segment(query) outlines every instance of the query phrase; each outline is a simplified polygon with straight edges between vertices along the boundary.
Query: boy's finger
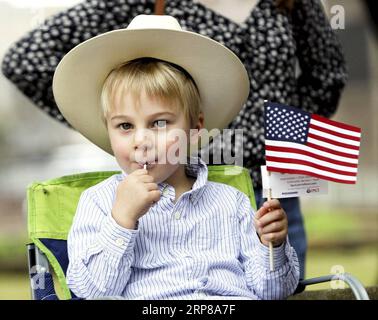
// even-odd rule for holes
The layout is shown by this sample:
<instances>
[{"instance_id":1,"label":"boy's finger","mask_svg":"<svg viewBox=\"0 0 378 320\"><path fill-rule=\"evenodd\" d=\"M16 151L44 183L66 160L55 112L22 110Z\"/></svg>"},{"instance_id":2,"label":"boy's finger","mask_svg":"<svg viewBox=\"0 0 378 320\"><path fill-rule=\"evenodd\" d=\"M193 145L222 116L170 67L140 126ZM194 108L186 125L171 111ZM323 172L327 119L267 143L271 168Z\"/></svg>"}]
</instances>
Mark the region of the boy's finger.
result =
<instances>
[{"instance_id":1,"label":"boy's finger","mask_svg":"<svg viewBox=\"0 0 378 320\"><path fill-rule=\"evenodd\" d=\"M282 209L277 209L279 210L276 210L268 212L263 216L256 221L257 226L261 228L262 228L268 224L274 222L272 221L281 220L284 218L284 214Z\"/></svg>"},{"instance_id":2,"label":"boy's finger","mask_svg":"<svg viewBox=\"0 0 378 320\"><path fill-rule=\"evenodd\" d=\"M279 200L277 199L273 199L269 201L265 201L262 206L263 207L269 209L267 210L272 210L281 208L281 205Z\"/></svg>"},{"instance_id":3,"label":"boy's finger","mask_svg":"<svg viewBox=\"0 0 378 320\"><path fill-rule=\"evenodd\" d=\"M131 174L136 175L144 175L148 174L148 170L144 169L136 169L136 170L131 173Z\"/></svg>"},{"instance_id":4,"label":"boy's finger","mask_svg":"<svg viewBox=\"0 0 378 320\"><path fill-rule=\"evenodd\" d=\"M143 182L148 183L154 182L154 178L151 176L147 174L143 175L140 175L138 178L138 180Z\"/></svg>"},{"instance_id":5,"label":"boy's finger","mask_svg":"<svg viewBox=\"0 0 378 320\"><path fill-rule=\"evenodd\" d=\"M268 212L269 212L267 208L265 207L260 207L256 212L254 217L256 221L257 220L258 220L264 215Z\"/></svg>"},{"instance_id":6,"label":"boy's finger","mask_svg":"<svg viewBox=\"0 0 378 320\"><path fill-rule=\"evenodd\" d=\"M158 202L160 199L161 195L160 190L151 190L153 191L149 191L149 198L152 203Z\"/></svg>"},{"instance_id":7,"label":"boy's finger","mask_svg":"<svg viewBox=\"0 0 378 320\"><path fill-rule=\"evenodd\" d=\"M273 210L282 208L281 207L281 205L278 199L272 199L272 200L264 202L263 204L257 212L256 211L255 218L258 219L259 219L267 213Z\"/></svg>"},{"instance_id":8,"label":"boy's finger","mask_svg":"<svg viewBox=\"0 0 378 320\"><path fill-rule=\"evenodd\" d=\"M279 232L275 232L264 234L261 237L261 239L267 242L271 242L274 244L279 241L279 242L283 242L285 240L286 236L286 235L285 231L281 231Z\"/></svg>"},{"instance_id":9,"label":"boy's finger","mask_svg":"<svg viewBox=\"0 0 378 320\"><path fill-rule=\"evenodd\" d=\"M145 185L148 191L159 190L158 185L156 183L150 182L148 183L145 184Z\"/></svg>"},{"instance_id":10,"label":"boy's finger","mask_svg":"<svg viewBox=\"0 0 378 320\"><path fill-rule=\"evenodd\" d=\"M262 228L260 228L261 230L260 234L264 234L278 232L285 230L285 223L281 220L277 221L274 221L266 225Z\"/></svg>"}]
</instances>

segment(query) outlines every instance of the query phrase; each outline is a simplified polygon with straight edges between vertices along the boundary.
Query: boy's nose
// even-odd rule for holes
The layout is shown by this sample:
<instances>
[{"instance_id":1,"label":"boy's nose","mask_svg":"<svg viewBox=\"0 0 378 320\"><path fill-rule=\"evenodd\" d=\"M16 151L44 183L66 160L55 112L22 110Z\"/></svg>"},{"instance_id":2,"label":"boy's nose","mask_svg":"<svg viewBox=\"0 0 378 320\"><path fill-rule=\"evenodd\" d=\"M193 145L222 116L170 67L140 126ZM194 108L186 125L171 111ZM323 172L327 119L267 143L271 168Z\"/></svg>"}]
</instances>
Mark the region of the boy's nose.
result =
<instances>
[{"instance_id":1,"label":"boy's nose","mask_svg":"<svg viewBox=\"0 0 378 320\"><path fill-rule=\"evenodd\" d=\"M148 130L147 130L140 129L136 131L134 138L134 149L137 150L142 150L142 151L151 149L153 146L153 141L154 137L152 133Z\"/></svg>"},{"instance_id":2,"label":"boy's nose","mask_svg":"<svg viewBox=\"0 0 378 320\"><path fill-rule=\"evenodd\" d=\"M135 161L139 163L147 163L145 162L151 163L155 162L156 156L154 148L154 136L149 133L148 134L148 130L143 133L144 134L136 132L134 138L134 153Z\"/></svg>"}]
</instances>

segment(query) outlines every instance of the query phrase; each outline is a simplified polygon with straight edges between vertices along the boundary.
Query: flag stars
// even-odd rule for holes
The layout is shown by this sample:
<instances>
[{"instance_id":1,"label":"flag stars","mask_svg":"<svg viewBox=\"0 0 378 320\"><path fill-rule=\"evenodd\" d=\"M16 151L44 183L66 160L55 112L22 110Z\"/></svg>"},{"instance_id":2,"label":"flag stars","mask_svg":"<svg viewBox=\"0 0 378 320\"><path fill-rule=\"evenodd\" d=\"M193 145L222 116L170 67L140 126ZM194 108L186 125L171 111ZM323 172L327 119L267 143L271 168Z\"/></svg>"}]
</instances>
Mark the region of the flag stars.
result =
<instances>
[{"instance_id":1,"label":"flag stars","mask_svg":"<svg viewBox=\"0 0 378 320\"><path fill-rule=\"evenodd\" d=\"M270 138L278 140L284 140L291 141L297 143L305 142L307 133L307 128L309 121L305 120L306 115L293 109L288 109L280 107L270 106L270 108L266 108L266 138Z\"/></svg>"}]
</instances>

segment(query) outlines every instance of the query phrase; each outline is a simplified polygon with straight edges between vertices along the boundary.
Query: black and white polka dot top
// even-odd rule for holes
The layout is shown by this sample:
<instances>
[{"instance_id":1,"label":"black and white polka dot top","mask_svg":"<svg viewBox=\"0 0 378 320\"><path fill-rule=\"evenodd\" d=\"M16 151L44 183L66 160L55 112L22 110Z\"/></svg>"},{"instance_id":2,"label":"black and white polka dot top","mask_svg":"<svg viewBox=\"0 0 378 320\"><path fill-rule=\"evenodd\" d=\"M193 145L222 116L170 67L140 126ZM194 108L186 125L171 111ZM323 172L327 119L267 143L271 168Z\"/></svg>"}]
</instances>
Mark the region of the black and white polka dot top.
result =
<instances>
[{"instance_id":1,"label":"black and white polka dot top","mask_svg":"<svg viewBox=\"0 0 378 320\"><path fill-rule=\"evenodd\" d=\"M250 94L247 102L240 113L228 127L234 129L243 129L243 139L239 141L238 136L233 137L233 143L214 143L216 148L232 148L232 155L243 150L243 165L250 170L255 187L261 187L260 166L265 163L264 154L263 104L265 100L288 104L319 115L329 117L335 112L342 89L346 82L346 67L341 47L329 24L319 0L296 0L293 10L289 13L276 8L276 0L260 0L242 25L236 23L193 0L167 0L166 5L166 13L178 19L183 29L200 33L222 43L236 53L245 65L250 77ZM11 47L5 55L2 66L2 73L40 108L61 122L66 122L56 106L52 92L52 81L55 68L63 56L77 44L99 34L112 30L127 27L132 18L139 14L153 14L155 0L87 0L49 19L40 27L30 32ZM210 144L210 152L216 149Z\"/></svg>"}]
</instances>

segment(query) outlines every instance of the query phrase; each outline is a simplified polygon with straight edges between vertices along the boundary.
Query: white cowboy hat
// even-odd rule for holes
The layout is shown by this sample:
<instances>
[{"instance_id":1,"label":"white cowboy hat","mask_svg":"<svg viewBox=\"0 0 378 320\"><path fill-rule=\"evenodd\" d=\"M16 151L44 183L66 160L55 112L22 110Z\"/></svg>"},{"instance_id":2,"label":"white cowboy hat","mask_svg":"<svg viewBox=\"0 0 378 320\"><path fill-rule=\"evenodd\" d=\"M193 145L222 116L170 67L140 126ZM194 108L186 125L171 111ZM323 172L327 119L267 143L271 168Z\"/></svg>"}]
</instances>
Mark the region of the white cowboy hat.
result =
<instances>
[{"instance_id":1,"label":"white cowboy hat","mask_svg":"<svg viewBox=\"0 0 378 320\"><path fill-rule=\"evenodd\" d=\"M103 84L108 75L115 67L124 62L143 57L149 57L171 62L184 68L193 78L199 90L201 98L201 109L204 114L205 121L204 126L209 131L214 128L223 129L235 118L243 106L249 94L249 81L247 72L244 66L237 56L230 50L216 41L196 33L182 30L177 20L171 16L155 15L139 15L134 18L126 29L116 30L99 35L80 44L67 53L57 67L53 79L53 93L58 107L65 118L73 127L95 144L109 153L113 155L106 128L101 119L101 110L100 97Z\"/></svg>"}]
</instances>

